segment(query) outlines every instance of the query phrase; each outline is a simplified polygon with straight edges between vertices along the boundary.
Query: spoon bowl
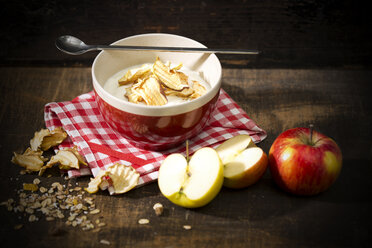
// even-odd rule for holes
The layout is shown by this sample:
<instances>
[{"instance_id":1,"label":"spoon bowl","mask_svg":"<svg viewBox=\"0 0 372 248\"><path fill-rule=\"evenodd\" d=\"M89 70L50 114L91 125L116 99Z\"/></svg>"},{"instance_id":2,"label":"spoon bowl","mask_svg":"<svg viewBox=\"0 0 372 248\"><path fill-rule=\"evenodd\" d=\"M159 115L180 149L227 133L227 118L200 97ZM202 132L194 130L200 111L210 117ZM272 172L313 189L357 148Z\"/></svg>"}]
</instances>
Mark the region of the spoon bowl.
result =
<instances>
[{"instance_id":1,"label":"spoon bowl","mask_svg":"<svg viewBox=\"0 0 372 248\"><path fill-rule=\"evenodd\" d=\"M64 35L57 38L55 44L57 48L61 51L71 55L79 55L84 53L90 50L92 48L84 43L84 42L77 38L73 36L68 35Z\"/></svg>"}]
</instances>

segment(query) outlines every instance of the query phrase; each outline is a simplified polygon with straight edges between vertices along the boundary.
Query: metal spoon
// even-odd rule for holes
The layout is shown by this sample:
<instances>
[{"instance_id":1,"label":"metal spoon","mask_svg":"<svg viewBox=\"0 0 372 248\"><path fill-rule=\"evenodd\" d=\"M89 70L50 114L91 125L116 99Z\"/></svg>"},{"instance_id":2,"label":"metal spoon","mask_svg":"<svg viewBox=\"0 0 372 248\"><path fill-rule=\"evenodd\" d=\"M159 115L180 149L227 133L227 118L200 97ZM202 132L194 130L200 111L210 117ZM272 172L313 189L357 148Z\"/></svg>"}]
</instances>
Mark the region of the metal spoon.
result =
<instances>
[{"instance_id":1,"label":"metal spoon","mask_svg":"<svg viewBox=\"0 0 372 248\"><path fill-rule=\"evenodd\" d=\"M239 50L235 49L210 49L206 48L186 47L167 47L145 46L134 46L100 45L88 45L79 39L75 37L68 35L64 35L57 38L55 44L58 49L68 54L75 55L79 55L89 51L100 50L121 50L152 51L179 52L209 53L239 54L259 54L260 52L256 50L249 50L243 49Z\"/></svg>"}]
</instances>

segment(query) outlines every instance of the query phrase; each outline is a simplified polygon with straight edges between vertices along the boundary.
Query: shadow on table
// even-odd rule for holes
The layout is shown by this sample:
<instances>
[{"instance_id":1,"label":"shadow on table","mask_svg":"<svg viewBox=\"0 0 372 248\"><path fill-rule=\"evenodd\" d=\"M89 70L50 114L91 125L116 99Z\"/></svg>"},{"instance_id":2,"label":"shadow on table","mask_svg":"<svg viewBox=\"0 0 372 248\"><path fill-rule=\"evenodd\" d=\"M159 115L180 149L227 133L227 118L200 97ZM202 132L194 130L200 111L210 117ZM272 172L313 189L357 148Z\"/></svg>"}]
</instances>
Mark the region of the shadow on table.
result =
<instances>
[{"instance_id":1,"label":"shadow on table","mask_svg":"<svg viewBox=\"0 0 372 248\"><path fill-rule=\"evenodd\" d=\"M197 210L192 210L201 213L230 219L241 220L259 221L295 213L305 207L313 206L317 206L323 202L341 205L347 204L352 206L356 209L372 201L370 197L372 189L372 180L369 179L372 174L372 169L371 162L367 160L345 159L342 170L340 175L336 182L326 191L314 196L296 196L285 192L277 187L271 178L269 170L259 182L245 189L236 190L223 188L216 198L209 204Z\"/></svg>"},{"instance_id":2,"label":"shadow on table","mask_svg":"<svg viewBox=\"0 0 372 248\"><path fill-rule=\"evenodd\" d=\"M289 212L295 212L302 208L308 202L307 198L300 197L291 195L279 189L271 179L269 171L268 170L264 177L257 183L245 189L230 189L223 187L221 191L215 199L209 204L195 211L199 211L201 213L230 219L241 220L259 221L284 215Z\"/></svg>"},{"instance_id":3,"label":"shadow on table","mask_svg":"<svg viewBox=\"0 0 372 248\"><path fill-rule=\"evenodd\" d=\"M371 178L372 174L372 161L365 159L343 159L343 166L339 177L332 187L327 191L317 197L316 200L324 202L337 203L346 203L350 204L367 203L372 203L371 195L372 193L372 182Z\"/></svg>"}]
</instances>

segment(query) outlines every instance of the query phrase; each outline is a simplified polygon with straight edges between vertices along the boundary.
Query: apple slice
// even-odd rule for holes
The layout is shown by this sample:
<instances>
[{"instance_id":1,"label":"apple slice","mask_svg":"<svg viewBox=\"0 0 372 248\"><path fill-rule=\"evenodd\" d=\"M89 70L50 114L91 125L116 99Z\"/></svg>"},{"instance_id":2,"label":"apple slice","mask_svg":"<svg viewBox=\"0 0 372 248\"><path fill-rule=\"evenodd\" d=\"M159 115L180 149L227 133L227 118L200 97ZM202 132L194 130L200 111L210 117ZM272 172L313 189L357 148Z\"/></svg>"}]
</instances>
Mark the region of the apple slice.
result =
<instances>
[{"instance_id":1,"label":"apple slice","mask_svg":"<svg viewBox=\"0 0 372 248\"><path fill-rule=\"evenodd\" d=\"M249 147L255 147L255 145L250 136L242 134L243 135L238 135L231 138L227 140L217 147L216 150L220 158L223 165L224 165L232 161L239 154L244 150Z\"/></svg>"},{"instance_id":2,"label":"apple slice","mask_svg":"<svg viewBox=\"0 0 372 248\"><path fill-rule=\"evenodd\" d=\"M203 206L209 203L217 195L221 188L223 183L223 167L217 153L214 149L208 147L204 147L195 152L188 163L185 157L178 153L169 155L163 162L159 170L158 183L161 193L172 202L183 207L190 208L195 208Z\"/></svg>"},{"instance_id":3,"label":"apple slice","mask_svg":"<svg viewBox=\"0 0 372 248\"><path fill-rule=\"evenodd\" d=\"M224 165L224 186L231 188L242 188L247 187L257 182L263 175L267 168L268 163L268 159L266 155L261 148L257 147L252 147L243 151L239 154L230 162Z\"/></svg>"}]
</instances>

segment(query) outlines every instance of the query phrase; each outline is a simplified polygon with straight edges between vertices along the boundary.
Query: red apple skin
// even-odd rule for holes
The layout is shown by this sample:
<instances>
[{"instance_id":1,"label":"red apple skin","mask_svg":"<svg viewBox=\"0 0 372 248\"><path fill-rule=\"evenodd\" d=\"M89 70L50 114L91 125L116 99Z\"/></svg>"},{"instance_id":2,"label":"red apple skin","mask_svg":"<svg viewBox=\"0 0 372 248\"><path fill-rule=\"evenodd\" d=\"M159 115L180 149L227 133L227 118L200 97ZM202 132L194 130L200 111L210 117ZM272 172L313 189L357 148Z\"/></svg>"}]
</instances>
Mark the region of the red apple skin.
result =
<instances>
[{"instance_id":1,"label":"red apple skin","mask_svg":"<svg viewBox=\"0 0 372 248\"><path fill-rule=\"evenodd\" d=\"M294 128L286 131L279 135L272 145L269 152L269 166L271 174L275 182L283 189L288 192L298 195L315 195L328 189L335 181L339 175L342 165L342 154L340 149L334 140L316 131L312 131L312 143L310 143L310 128Z\"/></svg>"}]
</instances>

